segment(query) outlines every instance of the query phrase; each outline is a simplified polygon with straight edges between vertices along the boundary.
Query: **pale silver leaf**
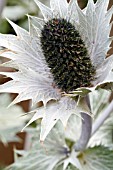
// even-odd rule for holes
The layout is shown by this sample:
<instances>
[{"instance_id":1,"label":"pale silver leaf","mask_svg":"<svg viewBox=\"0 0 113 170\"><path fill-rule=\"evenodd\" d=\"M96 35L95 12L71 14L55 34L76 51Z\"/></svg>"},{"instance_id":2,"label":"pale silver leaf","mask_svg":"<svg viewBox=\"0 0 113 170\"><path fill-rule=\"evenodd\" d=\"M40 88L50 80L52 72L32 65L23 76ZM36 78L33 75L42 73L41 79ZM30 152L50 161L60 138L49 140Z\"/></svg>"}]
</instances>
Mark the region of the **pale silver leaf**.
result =
<instances>
[{"instance_id":1,"label":"pale silver leaf","mask_svg":"<svg viewBox=\"0 0 113 170\"><path fill-rule=\"evenodd\" d=\"M40 9L43 15L45 20L48 21L50 19L52 19L52 13L51 9L43 4L39 1L38 0L34 0Z\"/></svg>"},{"instance_id":2,"label":"pale silver leaf","mask_svg":"<svg viewBox=\"0 0 113 170\"><path fill-rule=\"evenodd\" d=\"M58 18L65 18L67 15L68 4L66 0L50 0L50 3L51 9L53 13L53 17Z\"/></svg>"}]
</instances>

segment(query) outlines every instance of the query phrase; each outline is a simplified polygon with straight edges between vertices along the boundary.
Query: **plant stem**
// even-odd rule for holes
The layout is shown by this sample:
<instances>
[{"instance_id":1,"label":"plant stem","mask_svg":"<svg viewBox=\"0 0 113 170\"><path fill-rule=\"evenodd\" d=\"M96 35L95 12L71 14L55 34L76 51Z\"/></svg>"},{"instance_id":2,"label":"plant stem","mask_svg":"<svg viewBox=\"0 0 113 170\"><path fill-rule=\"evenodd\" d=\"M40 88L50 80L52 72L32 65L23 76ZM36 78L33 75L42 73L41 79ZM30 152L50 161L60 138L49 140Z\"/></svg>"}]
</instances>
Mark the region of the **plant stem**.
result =
<instances>
[{"instance_id":1,"label":"plant stem","mask_svg":"<svg viewBox=\"0 0 113 170\"><path fill-rule=\"evenodd\" d=\"M83 119L82 120L82 125L81 134L79 139L75 145L74 146L75 151L81 151L85 149L88 143L91 136L92 128L92 120L91 116L88 115L88 114L81 112L81 115ZM86 100L87 104L89 107L90 109L90 104L88 96L87 95Z\"/></svg>"},{"instance_id":2,"label":"plant stem","mask_svg":"<svg viewBox=\"0 0 113 170\"><path fill-rule=\"evenodd\" d=\"M113 99L112 101L104 111L103 113L99 115L99 116L95 122L92 129L92 135L96 134L95 133L101 126L110 115L110 114L113 110Z\"/></svg>"}]
</instances>

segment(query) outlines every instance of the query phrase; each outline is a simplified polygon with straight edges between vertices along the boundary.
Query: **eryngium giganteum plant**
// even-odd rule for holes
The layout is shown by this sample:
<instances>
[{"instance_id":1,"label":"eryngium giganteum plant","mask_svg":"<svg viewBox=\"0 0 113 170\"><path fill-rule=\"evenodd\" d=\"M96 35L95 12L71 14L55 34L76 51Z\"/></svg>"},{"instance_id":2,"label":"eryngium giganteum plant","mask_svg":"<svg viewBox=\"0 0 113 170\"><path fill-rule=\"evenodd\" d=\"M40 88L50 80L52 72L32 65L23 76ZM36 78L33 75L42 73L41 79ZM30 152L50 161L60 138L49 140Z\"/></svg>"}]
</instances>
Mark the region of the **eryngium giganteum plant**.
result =
<instances>
[{"instance_id":1,"label":"eryngium giganteum plant","mask_svg":"<svg viewBox=\"0 0 113 170\"><path fill-rule=\"evenodd\" d=\"M110 20L113 12L113 7L107 11L109 0L98 0L96 4L94 4L93 0L89 0L86 8L82 11L79 7L76 0L71 0L68 4L66 0L50 0L50 8L46 6L39 1L35 0L43 15L43 19L36 17L28 16L29 22L29 32L26 31L10 21L9 22L14 29L17 35L6 35L0 34L0 45L8 49L2 52L2 56L11 59L6 65L14 68L18 71L12 73L2 72L2 74L12 78L12 80L0 86L0 92L17 93L19 94L12 104L14 104L27 99L32 99L33 104L43 101L43 106L34 111L35 114L28 124L42 117L40 139L44 140L52 128L59 119L65 127L71 114L76 114L79 116L80 111L90 112L85 104L80 106L83 101L80 97L86 96L90 92L101 87L105 88L108 82L106 78L109 73L112 69L112 65L113 57L111 56L107 57L107 53L110 48L110 45L112 40L109 36L111 28ZM113 82L113 80L109 80L109 82Z\"/></svg>"}]
</instances>

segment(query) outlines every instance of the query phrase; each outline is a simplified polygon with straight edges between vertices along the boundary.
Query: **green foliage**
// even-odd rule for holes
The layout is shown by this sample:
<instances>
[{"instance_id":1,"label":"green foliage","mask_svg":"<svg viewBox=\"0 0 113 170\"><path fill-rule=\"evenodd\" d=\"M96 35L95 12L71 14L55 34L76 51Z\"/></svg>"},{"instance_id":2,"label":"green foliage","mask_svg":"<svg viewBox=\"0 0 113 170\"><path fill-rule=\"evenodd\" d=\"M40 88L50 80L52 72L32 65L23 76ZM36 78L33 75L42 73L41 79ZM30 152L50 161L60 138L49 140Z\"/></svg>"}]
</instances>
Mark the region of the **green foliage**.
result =
<instances>
[{"instance_id":1,"label":"green foliage","mask_svg":"<svg viewBox=\"0 0 113 170\"><path fill-rule=\"evenodd\" d=\"M4 167L0 166L0 170L4 170Z\"/></svg>"},{"instance_id":2,"label":"green foliage","mask_svg":"<svg viewBox=\"0 0 113 170\"><path fill-rule=\"evenodd\" d=\"M113 151L108 149L109 148L105 148L104 146L95 146L94 148L90 148L85 151L79 155L79 158L83 168L83 170L112 170L113 168Z\"/></svg>"},{"instance_id":3,"label":"green foliage","mask_svg":"<svg viewBox=\"0 0 113 170\"><path fill-rule=\"evenodd\" d=\"M7 3L5 7L4 8L2 16L2 19L0 19L0 33L11 33L15 34L12 28L8 23L5 18L11 19L12 20L19 25L28 30L28 21L27 23L28 18L27 18L26 14L30 14L34 15L38 14L38 9L37 9L35 4L34 1L30 0L7 0Z\"/></svg>"}]
</instances>

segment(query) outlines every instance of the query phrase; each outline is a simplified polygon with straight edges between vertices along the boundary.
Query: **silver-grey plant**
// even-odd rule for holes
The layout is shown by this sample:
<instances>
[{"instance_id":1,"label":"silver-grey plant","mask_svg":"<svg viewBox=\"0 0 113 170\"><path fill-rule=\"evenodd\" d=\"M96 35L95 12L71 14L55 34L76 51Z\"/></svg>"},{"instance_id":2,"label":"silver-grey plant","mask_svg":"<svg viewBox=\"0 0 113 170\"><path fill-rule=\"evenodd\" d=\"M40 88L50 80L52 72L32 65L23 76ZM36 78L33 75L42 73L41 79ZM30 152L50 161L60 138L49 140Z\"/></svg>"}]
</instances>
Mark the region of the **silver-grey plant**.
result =
<instances>
[{"instance_id":1,"label":"silver-grey plant","mask_svg":"<svg viewBox=\"0 0 113 170\"><path fill-rule=\"evenodd\" d=\"M112 40L109 36L112 24L110 22L113 12L113 8L108 9L109 0L99 0L95 3L91 0L89 0L86 8L82 10L79 7L76 0L72 0L68 4L66 0L50 0L50 8L46 6L39 1L35 0L43 15L44 19L32 16L28 16L29 26L29 32L16 25L12 21L8 20L14 29L17 35L8 35L0 34L0 45L6 48L1 55L2 56L10 59L11 60L3 65L11 67L18 71L12 72L2 72L0 73L9 77L13 79L12 80L0 86L0 92L18 93L18 97L11 103L14 104L24 100L31 99L33 104L43 101L43 106L35 109L34 111L34 115L27 125L38 119L42 118L40 140L44 141L46 137L55 124L60 120L66 128L69 117L73 114L80 116L80 111L90 115L90 110L85 102L85 97L89 93L99 88L106 88L107 84L113 84L113 78L108 79L108 75L112 72L113 55L107 57L107 52L109 51Z\"/></svg>"},{"instance_id":2,"label":"silver-grey plant","mask_svg":"<svg viewBox=\"0 0 113 170\"><path fill-rule=\"evenodd\" d=\"M23 157L18 159L15 163L7 168L11 170L36 170L77 170L77 168L80 170L113 170L113 151L112 153L113 146L111 140L106 140L106 137L109 138L111 131L104 133L110 124L112 127L112 114L105 123L104 122L111 112L113 108L113 102L105 104L104 106L107 110L102 109L100 114L100 104L106 99L103 97L109 98L110 91L109 93L104 90L98 90L99 88L108 89L112 89L113 83L113 75L112 71L113 67L113 55L107 57L113 37L109 37L112 24L110 22L113 12L113 6L108 11L109 0L98 0L95 4L93 0L89 0L85 9L81 10L76 0L71 0L68 4L66 0L50 0L50 8L46 6L39 1L35 0L43 15L44 19L28 15L29 27L29 32L23 29L8 19L8 21L14 29L17 35L8 35L0 34L0 46L5 47L5 49L1 51L1 56L11 60L2 65L15 68L15 72L0 72L0 74L10 77L12 80L0 86L0 93L18 93L18 95L10 105L10 106L24 100L32 99L32 105L34 105L41 101L44 104L32 111L34 115L28 123L26 127L34 121L41 119L41 127L40 140L45 141L43 149L40 143L37 135L33 141L33 144L30 151L26 152L16 151L18 154L22 153ZM92 121L91 113L95 114L95 120ZM104 124L97 133L96 132L103 122ZM94 99L94 96L100 98L100 101ZM93 130L92 127L92 123L94 121ZM64 132L64 126L66 130ZM93 135L91 139L89 138Z\"/></svg>"}]
</instances>

